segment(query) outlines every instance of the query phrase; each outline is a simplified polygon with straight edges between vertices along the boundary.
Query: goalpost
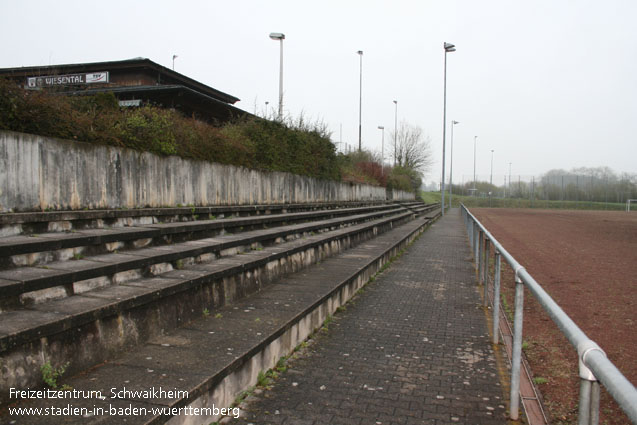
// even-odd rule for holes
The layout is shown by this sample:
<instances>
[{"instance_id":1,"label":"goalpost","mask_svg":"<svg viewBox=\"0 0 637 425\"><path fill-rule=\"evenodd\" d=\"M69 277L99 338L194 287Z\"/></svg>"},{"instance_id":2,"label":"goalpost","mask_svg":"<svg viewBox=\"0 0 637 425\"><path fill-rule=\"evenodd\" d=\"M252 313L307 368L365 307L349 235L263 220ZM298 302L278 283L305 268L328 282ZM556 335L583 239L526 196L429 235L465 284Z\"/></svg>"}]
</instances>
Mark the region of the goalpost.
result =
<instances>
[{"instance_id":1,"label":"goalpost","mask_svg":"<svg viewBox=\"0 0 637 425\"><path fill-rule=\"evenodd\" d=\"M626 211L629 212L631 207L631 202L637 202L637 199L628 199L626 203Z\"/></svg>"}]
</instances>

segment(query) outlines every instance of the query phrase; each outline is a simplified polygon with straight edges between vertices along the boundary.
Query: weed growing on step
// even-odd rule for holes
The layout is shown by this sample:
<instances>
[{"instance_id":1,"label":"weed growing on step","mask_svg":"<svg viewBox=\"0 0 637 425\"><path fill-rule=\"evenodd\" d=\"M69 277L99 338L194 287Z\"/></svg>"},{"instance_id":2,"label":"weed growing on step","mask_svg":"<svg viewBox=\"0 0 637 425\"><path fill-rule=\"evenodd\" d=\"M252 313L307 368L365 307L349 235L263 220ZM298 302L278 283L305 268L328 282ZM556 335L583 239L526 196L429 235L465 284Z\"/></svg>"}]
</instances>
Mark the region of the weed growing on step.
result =
<instances>
[{"instance_id":1,"label":"weed growing on step","mask_svg":"<svg viewBox=\"0 0 637 425\"><path fill-rule=\"evenodd\" d=\"M328 314L321 328L321 331L326 332L329 330L329 326L333 321L333 316Z\"/></svg>"},{"instance_id":2,"label":"weed growing on step","mask_svg":"<svg viewBox=\"0 0 637 425\"><path fill-rule=\"evenodd\" d=\"M66 370L69 365L68 362L58 368L54 368L49 360L40 367L43 381L46 385L53 389L58 389L58 379L62 377Z\"/></svg>"},{"instance_id":3,"label":"weed growing on step","mask_svg":"<svg viewBox=\"0 0 637 425\"><path fill-rule=\"evenodd\" d=\"M547 379L543 377L535 377L534 376L533 381L536 385L539 385L548 383L548 379Z\"/></svg>"},{"instance_id":4,"label":"weed growing on step","mask_svg":"<svg viewBox=\"0 0 637 425\"><path fill-rule=\"evenodd\" d=\"M217 313L214 317L217 319L219 319L223 317L224 316L220 313Z\"/></svg>"},{"instance_id":5,"label":"weed growing on step","mask_svg":"<svg viewBox=\"0 0 637 425\"><path fill-rule=\"evenodd\" d=\"M73 254L73 259L76 260L80 260L84 258L84 255L80 253L77 253Z\"/></svg>"},{"instance_id":6,"label":"weed growing on step","mask_svg":"<svg viewBox=\"0 0 637 425\"><path fill-rule=\"evenodd\" d=\"M203 311L203 315L204 317L208 317L210 314L210 312L208 308L204 308Z\"/></svg>"}]
</instances>

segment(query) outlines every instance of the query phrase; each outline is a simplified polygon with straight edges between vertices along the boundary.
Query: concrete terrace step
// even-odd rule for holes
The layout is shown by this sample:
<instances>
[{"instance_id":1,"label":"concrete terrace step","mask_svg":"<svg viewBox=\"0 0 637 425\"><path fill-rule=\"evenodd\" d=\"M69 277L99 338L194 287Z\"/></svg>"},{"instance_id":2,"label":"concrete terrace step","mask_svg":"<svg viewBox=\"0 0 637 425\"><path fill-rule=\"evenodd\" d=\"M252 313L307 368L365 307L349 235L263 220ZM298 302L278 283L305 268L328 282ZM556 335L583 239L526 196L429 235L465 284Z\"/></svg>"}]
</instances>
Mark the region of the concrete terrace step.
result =
<instances>
[{"instance_id":1,"label":"concrete terrace step","mask_svg":"<svg viewBox=\"0 0 637 425\"><path fill-rule=\"evenodd\" d=\"M0 271L0 299L5 299L40 290L72 284L104 276L111 276L131 270L146 268L161 263L171 263L191 257L198 257L206 254L217 253L236 247L249 246L256 243L263 243L292 235L324 230L349 224L362 222L401 213L402 207L388 210L300 224L240 233L235 235L227 235L190 241L177 244L144 248L117 253L111 253L87 257L78 260L49 263L46 267L21 267ZM65 289L67 295L83 292L85 288L79 284ZM87 282L89 288L95 282ZM185 225L198 225L198 223L188 223Z\"/></svg>"},{"instance_id":2,"label":"concrete terrace step","mask_svg":"<svg viewBox=\"0 0 637 425\"><path fill-rule=\"evenodd\" d=\"M97 364L181 324L200 316L205 309L214 309L247 296L284 275L293 272L371 238L413 218L413 213L408 212L272 246L262 250L206 263L188 265L184 269L167 272L155 277L144 278L89 291L83 294L0 314L0 360L4 366L1 393L6 395L9 387L41 386L40 366L46 359L55 365L70 363L69 372L74 373ZM23 371L13 376L10 371Z\"/></svg>"},{"instance_id":3,"label":"concrete terrace step","mask_svg":"<svg viewBox=\"0 0 637 425\"><path fill-rule=\"evenodd\" d=\"M6 257L41 252L104 244L170 236L182 233L200 233L235 229L252 226L271 226L300 221L308 221L323 218L345 216L360 213L394 209L398 206L392 204L351 208L343 208L294 213L278 214L272 214L257 216L234 218L198 220L185 222L156 223L151 225L123 227L107 229L88 229L72 232L57 232L27 235L18 235L0 238L0 257Z\"/></svg>"},{"instance_id":4,"label":"concrete terrace step","mask_svg":"<svg viewBox=\"0 0 637 425\"><path fill-rule=\"evenodd\" d=\"M185 286L197 285L200 281L222 279L245 270L249 270L308 249L340 239L383 224L398 222L408 219L411 213L404 213L397 216L349 227L335 231L279 244L268 248L210 262L190 265L183 269L170 271L157 276L139 279L90 291L64 299L49 302L22 309L0 313L0 350L4 351L51 333L59 332L69 327L82 325L86 320L92 320L109 314L114 309L124 309L136 307L149 301L148 296L152 298L170 295L180 291ZM53 274L46 277L36 275L37 282L56 277L61 280L62 270L52 270ZM108 273L110 268L117 269L117 263L97 267L97 273ZM86 297L110 298L110 302L87 301ZM87 274L95 262L87 261L85 265ZM81 315L77 311L89 307L88 314ZM121 268L126 267L131 260L124 258ZM117 254L113 254L106 257L127 257ZM51 320L57 315L59 320ZM170 254L160 253L161 256ZM50 270L42 269L45 273ZM77 270L73 273L82 273ZM68 279L73 277L72 272ZM50 330L45 331L43 326Z\"/></svg>"},{"instance_id":5,"label":"concrete terrace step","mask_svg":"<svg viewBox=\"0 0 637 425\"><path fill-rule=\"evenodd\" d=\"M172 332L157 336L135 350L63 382L78 390L100 391L107 399L36 400L20 403L20 407L66 406L70 402L75 407L92 409L89 415L59 418L60 423L128 423L132 424L189 423L207 424L219 418L213 414L206 416L181 416L153 414L150 409L165 407L183 408L228 407L241 391L256 383L258 373L274 366L280 357L288 354L331 314L342 305L386 262L424 229L431 221L418 219L398 227L372 240L265 287L260 291L233 304L215 309L213 314L194 321ZM129 390L157 388L186 391L189 397L173 396L145 399L129 395L123 399L110 399L111 389L116 388L118 392L125 387ZM107 416L110 407L117 408L130 407L140 409L137 416ZM29 424L50 424L51 416L29 417ZM5 413L0 422L8 423L13 419ZM93 413L93 407L106 410Z\"/></svg>"},{"instance_id":6,"label":"concrete terrace step","mask_svg":"<svg viewBox=\"0 0 637 425\"><path fill-rule=\"evenodd\" d=\"M401 202L357 202L337 202L290 204L244 205L201 206L123 209L83 210L40 212L27 212L5 213L0 214L0 236L7 236L25 233L41 233L52 231L93 228L100 228L106 226L119 227L130 226L134 224L149 224L162 222L189 221L195 220L199 217L206 217L213 215L219 218L230 216L241 216L264 215L279 213L289 213L327 209L337 209L389 204L401 204Z\"/></svg>"}]
</instances>

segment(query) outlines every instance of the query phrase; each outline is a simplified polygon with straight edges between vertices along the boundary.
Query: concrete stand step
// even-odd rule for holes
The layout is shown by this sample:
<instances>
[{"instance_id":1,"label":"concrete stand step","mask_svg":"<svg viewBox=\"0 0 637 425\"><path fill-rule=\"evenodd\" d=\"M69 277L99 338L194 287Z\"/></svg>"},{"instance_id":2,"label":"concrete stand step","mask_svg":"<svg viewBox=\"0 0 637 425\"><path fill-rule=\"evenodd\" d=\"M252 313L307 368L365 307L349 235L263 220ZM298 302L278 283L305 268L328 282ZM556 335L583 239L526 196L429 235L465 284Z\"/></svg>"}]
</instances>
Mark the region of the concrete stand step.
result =
<instances>
[{"instance_id":1,"label":"concrete stand step","mask_svg":"<svg viewBox=\"0 0 637 425\"><path fill-rule=\"evenodd\" d=\"M219 418L219 409L229 407L239 393L256 383L259 372L273 367L280 357L288 354L361 287L394 255L408 245L432 220L416 219L342 253L264 287L258 292L223 307L200 312L200 317L176 330L159 334L137 349L61 382L79 393L69 394L70 399L37 399L23 400L14 406L24 408L67 407L71 403L75 414L52 418L59 424L83 423L178 424L208 424ZM50 424L52 416L28 416L28 424ZM26 417L10 417L5 410L0 423L8 423L17 419L24 421Z\"/></svg>"},{"instance_id":2,"label":"concrete stand step","mask_svg":"<svg viewBox=\"0 0 637 425\"><path fill-rule=\"evenodd\" d=\"M249 247L256 243L262 244L273 243L278 239L284 239L294 235L320 231L397 214L404 210L400 207L388 210L349 216L295 225L276 227L272 229L258 230L231 235L218 236L168 245L142 248L85 257L72 261L57 261L41 266L29 266L0 270L0 309L3 305L2 300L39 290L67 285L72 285L52 294L34 294L26 299L14 300L12 304L27 304L37 302L38 298L59 297L83 292L82 286L75 283L105 276L109 277L132 270L146 268L159 263L171 263L191 257L214 253L221 256L224 251L232 248ZM190 225L202 226L196 222L179 226L183 228ZM7 300L4 305L11 305ZM129 231L120 234L127 235ZM56 295L59 291L63 295Z\"/></svg>"},{"instance_id":3,"label":"concrete stand step","mask_svg":"<svg viewBox=\"0 0 637 425\"><path fill-rule=\"evenodd\" d=\"M3 365L1 391L4 396L10 387L41 386L42 378L38 368L46 362L57 365L69 363L69 373L74 373L99 363L199 316L206 310L216 314L216 309L249 295L288 273L294 272L374 237L412 219L415 214L407 212L305 237L232 257L217 259L207 263L187 264L183 268L96 289L60 300L47 302L0 314L0 359ZM131 261L121 254L111 254L104 259L114 265ZM43 273L52 272L48 278L54 281L68 271L41 269ZM171 255L170 250L156 247L148 250L161 257ZM86 268L71 273L83 273L95 266L94 260L86 260ZM26 277L47 282L40 274Z\"/></svg>"}]
</instances>

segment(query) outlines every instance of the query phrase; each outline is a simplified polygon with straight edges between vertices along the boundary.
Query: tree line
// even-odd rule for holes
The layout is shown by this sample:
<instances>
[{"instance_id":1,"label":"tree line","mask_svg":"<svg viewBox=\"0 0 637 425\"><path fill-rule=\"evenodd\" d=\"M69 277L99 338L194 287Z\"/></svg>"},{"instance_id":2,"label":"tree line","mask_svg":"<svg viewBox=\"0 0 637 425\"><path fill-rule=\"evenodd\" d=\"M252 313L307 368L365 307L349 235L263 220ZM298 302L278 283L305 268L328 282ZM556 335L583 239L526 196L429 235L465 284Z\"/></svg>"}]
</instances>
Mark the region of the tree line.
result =
<instances>
[{"instance_id":1,"label":"tree line","mask_svg":"<svg viewBox=\"0 0 637 425\"><path fill-rule=\"evenodd\" d=\"M637 199L637 173L618 173L607 167L578 167L568 171L561 169L552 169L538 177L524 178L517 176L503 185L495 185L485 181L475 181L475 196L484 197L500 197L524 199L535 199L550 200L624 203L629 199ZM453 185L452 191L457 194L473 195L474 182L470 181L460 185Z\"/></svg>"}]
</instances>

